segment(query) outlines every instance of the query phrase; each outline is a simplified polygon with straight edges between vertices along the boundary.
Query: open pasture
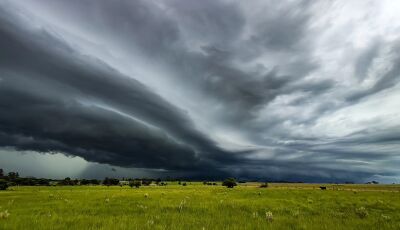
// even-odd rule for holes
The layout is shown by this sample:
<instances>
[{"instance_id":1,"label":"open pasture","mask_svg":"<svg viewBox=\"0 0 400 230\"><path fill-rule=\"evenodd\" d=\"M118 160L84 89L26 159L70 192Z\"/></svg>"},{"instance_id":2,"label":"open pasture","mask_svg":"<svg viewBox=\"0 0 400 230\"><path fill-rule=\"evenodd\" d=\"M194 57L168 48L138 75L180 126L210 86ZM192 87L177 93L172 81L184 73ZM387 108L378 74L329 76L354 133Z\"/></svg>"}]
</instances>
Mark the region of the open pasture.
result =
<instances>
[{"instance_id":1,"label":"open pasture","mask_svg":"<svg viewBox=\"0 0 400 230\"><path fill-rule=\"evenodd\" d=\"M127 186L58 186L36 187L11 187L8 191L0 191L0 229L200 229L358 229L400 229L400 185L328 185L306 184L272 184L267 188L259 188L257 183L245 183L231 189L220 186L210 186L192 182L185 186L170 183L166 186L143 186L139 188L131 188ZM318 186L327 186L327 190L321 191Z\"/></svg>"}]
</instances>

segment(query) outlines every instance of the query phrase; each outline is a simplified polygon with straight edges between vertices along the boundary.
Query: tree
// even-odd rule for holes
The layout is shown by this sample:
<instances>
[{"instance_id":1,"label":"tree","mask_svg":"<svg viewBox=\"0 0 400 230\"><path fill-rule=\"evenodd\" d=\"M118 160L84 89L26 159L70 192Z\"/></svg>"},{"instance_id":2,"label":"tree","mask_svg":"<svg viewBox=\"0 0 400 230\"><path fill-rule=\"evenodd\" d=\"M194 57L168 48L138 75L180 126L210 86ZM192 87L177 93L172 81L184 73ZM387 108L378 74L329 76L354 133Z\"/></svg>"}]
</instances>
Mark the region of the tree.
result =
<instances>
[{"instance_id":1,"label":"tree","mask_svg":"<svg viewBox=\"0 0 400 230\"><path fill-rule=\"evenodd\" d=\"M117 185L119 184L119 180L114 178L110 178L106 177L103 182L103 184L108 186L113 185Z\"/></svg>"},{"instance_id":2,"label":"tree","mask_svg":"<svg viewBox=\"0 0 400 230\"><path fill-rule=\"evenodd\" d=\"M50 181L48 179L42 178L38 178L40 179L35 179L35 184L38 185L44 186L48 186L50 185Z\"/></svg>"},{"instance_id":3,"label":"tree","mask_svg":"<svg viewBox=\"0 0 400 230\"><path fill-rule=\"evenodd\" d=\"M143 184L141 185L148 186L152 183L152 179L142 179L141 183Z\"/></svg>"},{"instance_id":4,"label":"tree","mask_svg":"<svg viewBox=\"0 0 400 230\"><path fill-rule=\"evenodd\" d=\"M6 180L2 179L0 179L0 190L6 190L8 187L8 182Z\"/></svg>"},{"instance_id":5,"label":"tree","mask_svg":"<svg viewBox=\"0 0 400 230\"><path fill-rule=\"evenodd\" d=\"M130 181L129 186L133 188L134 187L139 188L142 184L143 183L139 180L132 180L134 181Z\"/></svg>"},{"instance_id":6,"label":"tree","mask_svg":"<svg viewBox=\"0 0 400 230\"><path fill-rule=\"evenodd\" d=\"M83 179L80 181L80 185L96 185L100 184L100 181L99 181L95 179L87 180L89 179Z\"/></svg>"},{"instance_id":7,"label":"tree","mask_svg":"<svg viewBox=\"0 0 400 230\"><path fill-rule=\"evenodd\" d=\"M4 173L3 169L0 169L0 177L1 179L4 175Z\"/></svg>"},{"instance_id":8,"label":"tree","mask_svg":"<svg viewBox=\"0 0 400 230\"><path fill-rule=\"evenodd\" d=\"M19 176L18 172L9 172L8 175L9 180L13 180L17 178L19 178Z\"/></svg>"},{"instance_id":9,"label":"tree","mask_svg":"<svg viewBox=\"0 0 400 230\"><path fill-rule=\"evenodd\" d=\"M92 179L91 181L90 179L90 184L97 185L101 184L100 183L100 181L96 179Z\"/></svg>"},{"instance_id":10,"label":"tree","mask_svg":"<svg viewBox=\"0 0 400 230\"><path fill-rule=\"evenodd\" d=\"M222 185L227 187L228 188L234 188L232 187L237 186L236 180L233 178L227 178L227 179L223 181Z\"/></svg>"},{"instance_id":11,"label":"tree","mask_svg":"<svg viewBox=\"0 0 400 230\"><path fill-rule=\"evenodd\" d=\"M66 177L66 178L58 183L61 185L74 185L74 184L70 177Z\"/></svg>"},{"instance_id":12,"label":"tree","mask_svg":"<svg viewBox=\"0 0 400 230\"><path fill-rule=\"evenodd\" d=\"M262 184L261 183L260 188L268 188L268 186L269 186L267 182L266 182Z\"/></svg>"},{"instance_id":13,"label":"tree","mask_svg":"<svg viewBox=\"0 0 400 230\"><path fill-rule=\"evenodd\" d=\"M83 179L80 181L80 185L89 185L90 184L90 180L84 179Z\"/></svg>"}]
</instances>

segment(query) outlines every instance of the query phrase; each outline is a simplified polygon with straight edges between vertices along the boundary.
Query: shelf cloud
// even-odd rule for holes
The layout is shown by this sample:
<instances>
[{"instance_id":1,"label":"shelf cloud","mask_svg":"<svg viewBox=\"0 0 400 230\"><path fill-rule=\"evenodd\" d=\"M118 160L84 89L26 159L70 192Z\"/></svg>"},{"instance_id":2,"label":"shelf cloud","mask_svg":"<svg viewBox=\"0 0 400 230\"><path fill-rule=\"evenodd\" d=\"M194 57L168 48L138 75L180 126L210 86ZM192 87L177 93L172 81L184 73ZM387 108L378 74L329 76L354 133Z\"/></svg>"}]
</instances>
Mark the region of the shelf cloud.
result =
<instances>
[{"instance_id":1,"label":"shelf cloud","mask_svg":"<svg viewBox=\"0 0 400 230\"><path fill-rule=\"evenodd\" d=\"M392 1L367 2L363 1L256 1L248 2L224 0L210 1L153 1L29 0L21 2L0 0L0 148L43 153L60 153L70 156L78 156L88 161L119 167L161 171L163 176L178 175L196 178L220 178L231 176L247 179L261 179L299 181L364 181L374 178L399 178L400 171L396 165L400 164L400 27L399 4Z\"/></svg>"}]
</instances>

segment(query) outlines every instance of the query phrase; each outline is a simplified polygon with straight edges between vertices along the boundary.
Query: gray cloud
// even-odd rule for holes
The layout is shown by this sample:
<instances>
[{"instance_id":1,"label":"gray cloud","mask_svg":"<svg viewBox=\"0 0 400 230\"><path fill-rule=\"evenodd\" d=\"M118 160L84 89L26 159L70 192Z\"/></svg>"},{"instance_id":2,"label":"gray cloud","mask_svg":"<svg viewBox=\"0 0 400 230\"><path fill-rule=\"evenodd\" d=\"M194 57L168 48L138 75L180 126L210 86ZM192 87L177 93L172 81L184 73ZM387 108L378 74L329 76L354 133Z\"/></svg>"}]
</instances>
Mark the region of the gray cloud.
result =
<instances>
[{"instance_id":1,"label":"gray cloud","mask_svg":"<svg viewBox=\"0 0 400 230\"><path fill-rule=\"evenodd\" d=\"M397 55L396 56L393 61L391 67L389 67L387 72L381 76L375 81L373 85L366 89L360 90L355 90L348 96L348 100L350 101L355 100L359 100L363 98L374 94L382 91L386 89L390 88L399 83L400 79L400 58L397 54L400 48L399 44L395 43L390 51ZM373 50L371 51L368 52L377 52ZM372 49L376 49L378 48L372 47ZM368 59L372 59L372 57L368 57ZM366 54L367 56L372 54L368 53L370 54ZM371 63L372 60L367 61ZM377 56L376 54L375 57Z\"/></svg>"},{"instance_id":2,"label":"gray cloud","mask_svg":"<svg viewBox=\"0 0 400 230\"><path fill-rule=\"evenodd\" d=\"M394 177L400 173L391 167L384 169L392 161L398 161L395 147L399 143L397 131L399 124L393 119L400 111L392 107L398 95L399 69L397 31L386 28L387 37L366 29L376 22L365 20L365 14L378 13L366 5L355 9L351 3L341 2L337 4L306 1L281 2L267 1L243 3L238 1L102 1L30 1L20 3L6 1L0 2L0 83L0 145L39 152L57 152L80 156L89 161L119 166L152 169L164 169L175 175L188 175L194 178L233 175L246 178L264 178L292 180L363 180L377 175ZM346 10L355 11L353 20L334 20ZM374 112L377 98L381 98L381 112ZM361 33L365 40L359 39Z\"/></svg>"},{"instance_id":3,"label":"gray cloud","mask_svg":"<svg viewBox=\"0 0 400 230\"><path fill-rule=\"evenodd\" d=\"M210 159L222 157L225 153L216 146L214 142L196 130L190 120L183 111L170 104L138 82L123 76L100 61L80 55L48 33L40 34L19 30L19 25L4 20L1 29L1 47L4 52L0 55L2 72L1 91L1 103L3 110L1 116L2 146L14 146L21 150L52 151L60 151L81 156L88 160L125 166L172 168L193 168L203 159L195 154L206 155ZM55 49L47 48L43 43L54 44ZM196 149L180 143L182 141ZM205 167L210 163L200 163ZM29 41L22 38L30 37Z\"/></svg>"}]
</instances>

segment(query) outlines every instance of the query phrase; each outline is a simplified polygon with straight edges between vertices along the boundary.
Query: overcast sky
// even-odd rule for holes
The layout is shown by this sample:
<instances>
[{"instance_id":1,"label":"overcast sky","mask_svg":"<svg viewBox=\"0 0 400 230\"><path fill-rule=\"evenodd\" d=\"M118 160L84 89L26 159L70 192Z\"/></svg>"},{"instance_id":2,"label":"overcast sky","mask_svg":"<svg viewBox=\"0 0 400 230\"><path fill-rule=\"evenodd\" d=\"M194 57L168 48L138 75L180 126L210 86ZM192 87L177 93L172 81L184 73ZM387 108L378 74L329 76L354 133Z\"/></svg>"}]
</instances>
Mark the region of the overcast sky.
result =
<instances>
[{"instance_id":1,"label":"overcast sky","mask_svg":"<svg viewBox=\"0 0 400 230\"><path fill-rule=\"evenodd\" d=\"M384 0L269 1L191 0L115 0L26 0L22 1L0 0L0 168L20 171L26 175L53 177L73 176L80 177L128 176L181 176L193 178L222 178L232 175L239 178L319 182L351 181L362 182L374 179L386 182L400 182L400 1Z\"/></svg>"}]
</instances>

